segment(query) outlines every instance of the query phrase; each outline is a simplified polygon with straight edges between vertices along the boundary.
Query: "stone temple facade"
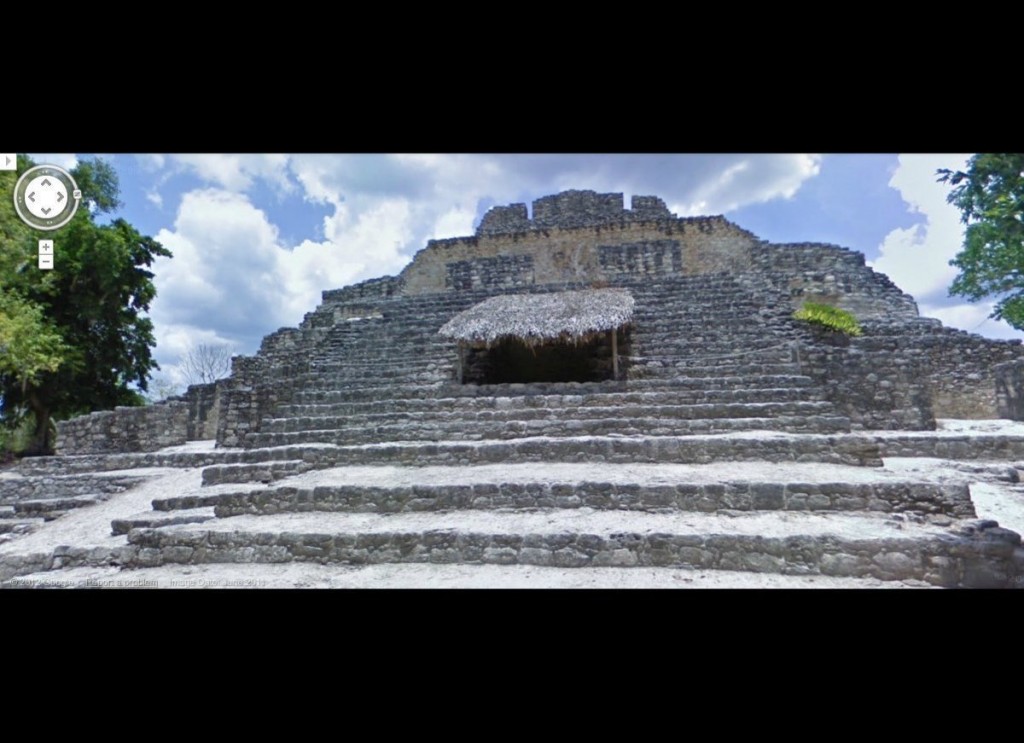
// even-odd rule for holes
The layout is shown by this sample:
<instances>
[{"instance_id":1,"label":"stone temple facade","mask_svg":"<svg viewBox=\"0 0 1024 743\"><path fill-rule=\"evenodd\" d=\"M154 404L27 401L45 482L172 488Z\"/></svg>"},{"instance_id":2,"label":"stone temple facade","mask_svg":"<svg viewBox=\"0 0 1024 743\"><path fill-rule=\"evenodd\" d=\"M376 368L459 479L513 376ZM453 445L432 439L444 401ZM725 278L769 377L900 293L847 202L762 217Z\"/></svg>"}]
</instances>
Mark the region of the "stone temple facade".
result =
<instances>
[{"instance_id":1,"label":"stone temple facade","mask_svg":"<svg viewBox=\"0 0 1024 743\"><path fill-rule=\"evenodd\" d=\"M936 585L1018 586L1024 567L1019 535L977 519L967 487L910 481L861 482L714 478L654 486L602 474L593 482L474 481L474 466L492 464L698 465L753 462L880 467L883 457L1024 458L1024 438L929 437L939 418L1019 418L1024 350L1019 341L991 341L920 317L915 301L853 251L824 243L770 244L721 217L678 218L655 196L635 196L627 209L622 194L570 191L488 211L473 236L430 241L398 277L386 277L323 293L322 303L298 325L269 334L254 357L235 357L231 377L151 408L94 414L58 424L58 457L21 464L24 477L122 470L128 467L203 466L204 493L154 501L152 514L113 523L127 543L112 564L137 567L195 562L414 562L589 567L638 565L916 580ZM812 529L788 536L656 524L646 531L544 529L525 523L484 532L401 521L433 513L522 508L517 515L591 508L599 521L616 512L746 513L826 511L869 519L907 513L922 531L869 539ZM438 331L494 297L601 291L632 297L630 322L601 331L522 346L514 338L469 346ZM467 467L461 485L408 481L390 487L302 480L350 466ZM852 311L866 332L853 339L826 335L792 318L806 299ZM321 513L315 527L266 536L281 513ZM341 520L355 511L394 520L361 529ZM217 447L195 452L163 449L198 439L215 439ZM83 552L59 565L97 559ZM235 526L243 516L264 526ZM524 314L530 303L507 300Z\"/></svg>"},{"instance_id":2,"label":"stone temple facade","mask_svg":"<svg viewBox=\"0 0 1024 743\"><path fill-rule=\"evenodd\" d=\"M450 416L468 406L467 398L543 393L543 383L502 389L476 384L453 387L458 377L458 346L438 336L438 330L455 315L492 296L606 287L626 288L636 300L638 314L624 341L619 377L594 386L595 391L667 387L728 372L747 393L786 374L810 378L805 391L787 402L816 398L830 406L808 416L791 409L771 428L819 432L866 429L934 430L936 418L1013 418L1013 365L1001 374L1000 365L1024 358L1020 341L992 341L919 317L916 303L885 276L866 267L863 254L827 244L769 244L721 217L676 218L657 196L636 196L627 210L621 194L571 191L535 200L530 219L524 203L490 209L473 237L431 241L398 277L387 277L324 293L322 304L296 328L284 328L267 337L255 357L236 357L230 380L190 389L186 396L161 407L96 414L61 425L58 447L63 454L151 450L192 439L215 438L219 446L254 448L306 442L369 443L393 439L500 438L517 430L498 423L469 430ZM848 342L823 338L790 317L808 299L851 311L865 325L866 335ZM381 403L434 398L446 400L447 410L423 404L441 415L410 418L397 415L401 404L391 405L387 416L361 421L346 414L324 418L314 406L342 401L340 396ZM737 430L742 417L707 425L703 432ZM651 420L649 430L637 423L636 432L661 432L665 421ZM566 417L534 432L546 434L572 419Z\"/></svg>"}]
</instances>

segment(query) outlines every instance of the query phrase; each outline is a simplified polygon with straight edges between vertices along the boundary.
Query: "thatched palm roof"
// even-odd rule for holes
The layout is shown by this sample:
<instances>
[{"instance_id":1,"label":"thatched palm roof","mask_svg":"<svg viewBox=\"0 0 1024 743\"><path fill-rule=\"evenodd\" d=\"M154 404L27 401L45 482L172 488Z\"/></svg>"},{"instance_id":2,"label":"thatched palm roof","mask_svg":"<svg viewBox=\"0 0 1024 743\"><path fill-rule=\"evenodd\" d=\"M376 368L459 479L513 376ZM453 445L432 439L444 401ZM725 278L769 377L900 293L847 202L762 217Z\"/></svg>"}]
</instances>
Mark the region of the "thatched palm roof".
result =
<instances>
[{"instance_id":1,"label":"thatched palm roof","mask_svg":"<svg viewBox=\"0 0 1024 743\"><path fill-rule=\"evenodd\" d=\"M593 289L539 294L502 295L490 298L455 316L440 329L440 335L465 343L490 345L505 338L516 338L530 345L556 340L570 342L581 342L594 334L619 328L632 321L635 302L629 292L622 289Z\"/></svg>"}]
</instances>

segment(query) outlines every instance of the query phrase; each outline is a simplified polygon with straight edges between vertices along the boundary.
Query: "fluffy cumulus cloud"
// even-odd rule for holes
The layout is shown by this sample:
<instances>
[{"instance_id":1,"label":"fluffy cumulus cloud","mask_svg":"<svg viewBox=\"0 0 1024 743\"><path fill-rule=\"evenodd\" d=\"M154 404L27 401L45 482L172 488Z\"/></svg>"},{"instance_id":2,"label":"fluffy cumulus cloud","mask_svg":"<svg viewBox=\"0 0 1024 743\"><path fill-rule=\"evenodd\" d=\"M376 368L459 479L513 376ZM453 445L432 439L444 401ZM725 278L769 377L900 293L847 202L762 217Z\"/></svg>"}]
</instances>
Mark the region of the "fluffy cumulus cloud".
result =
<instances>
[{"instance_id":1,"label":"fluffy cumulus cloud","mask_svg":"<svg viewBox=\"0 0 1024 743\"><path fill-rule=\"evenodd\" d=\"M778 198L790 198L794 196L804 181L820 173L820 157L813 155L776 155L772 156L733 156L733 160L716 175L703 181L695 188L687 201L673 204L677 213L689 216L713 213L728 212L750 204L763 203Z\"/></svg>"},{"instance_id":2,"label":"fluffy cumulus cloud","mask_svg":"<svg viewBox=\"0 0 1024 743\"><path fill-rule=\"evenodd\" d=\"M171 156L172 161L180 167L194 170L198 176L223 188L234 191L243 191L251 187L257 179L263 179L284 191L290 191L293 185L287 174L288 156L281 154L255 154L243 155L239 154L219 155L197 154L181 154Z\"/></svg>"},{"instance_id":3,"label":"fluffy cumulus cloud","mask_svg":"<svg viewBox=\"0 0 1024 743\"><path fill-rule=\"evenodd\" d=\"M157 358L163 367L172 364L194 344L216 342L240 347L248 345L255 331L253 312L273 318L281 314L274 274L277 231L244 196L217 189L203 189L184 194L173 229L163 229L155 236L175 257L158 259L154 267L158 294L151 311L157 334Z\"/></svg>"},{"instance_id":4,"label":"fluffy cumulus cloud","mask_svg":"<svg viewBox=\"0 0 1024 743\"><path fill-rule=\"evenodd\" d=\"M969 155L933 154L901 155L889 185L899 192L911 211L924 216L924 222L907 229L894 229L887 235L879 249L880 256L869 265L886 274L901 288L915 297L922 315L941 319L945 325L980 333L993 338L1019 338L1021 334L1006 324L987 319L992 309L992 303L969 304L962 299L949 297L948 289L958 271L948 263L959 251L963 242L964 227L960 220L960 212L946 201L949 186L937 182L936 171L941 168L965 170Z\"/></svg>"},{"instance_id":5,"label":"fluffy cumulus cloud","mask_svg":"<svg viewBox=\"0 0 1024 743\"><path fill-rule=\"evenodd\" d=\"M962 245L963 227L959 220L959 212L945 201L950 189L936 181L936 170L940 168L963 169L966 165L967 155L913 155L900 155L898 165L889 184L900 193L911 212L923 215L925 222L906 229L895 229L888 234L880 247L880 257L872 263L873 267L889 276L903 289L922 302L941 298L956 275L956 269L948 265Z\"/></svg>"},{"instance_id":6,"label":"fluffy cumulus cloud","mask_svg":"<svg viewBox=\"0 0 1024 743\"><path fill-rule=\"evenodd\" d=\"M409 237L402 227L407 223L406 204L384 200L360 214L350 216L344 208L333 218L340 226L328 232L329 239L321 242L306 240L295 246L285 245L264 211L256 207L247 196L215 187L188 192L183 196L173 228L161 230L155 237L174 254L172 259L160 258L154 268L158 293L152 312L158 343L157 359L173 378L176 362L192 347L199 344L227 345L239 353L251 353L265 334L279 327L296 325L318 303L322 289L347 285L361 276L378 274L381 268L401 268L400 248Z\"/></svg>"},{"instance_id":7,"label":"fluffy cumulus cloud","mask_svg":"<svg viewBox=\"0 0 1024 743\"><path fill-rule=\"evenodd\" d=\"M531 200L568 188L623 192L628 206L630 195L659 194L679 215L723 213L744 205L791 197L803 182L819 173L820 157L809 155L372 155L188 155L146 156L138 165L161 184L173 173L187 172L202 185L180 195L173 227L161 230L156 237L174 252L174 259L161 261L156 270L159 295L152 312L158 335L158 360L168 366L191 345L205 342L228 343L239 353L252 353L263 335L282 326L294 325L319 302L320 291L387 274L397 274L429 240L471 234L488 206ZM301 199L327 213L289 244L271 219L272 205L259 201L260 186L268 186L279 199ZM162 194L152 191L149 197L156 204ZM166 192L161 201L175 209Z\"/></svg>"}]
</instances>

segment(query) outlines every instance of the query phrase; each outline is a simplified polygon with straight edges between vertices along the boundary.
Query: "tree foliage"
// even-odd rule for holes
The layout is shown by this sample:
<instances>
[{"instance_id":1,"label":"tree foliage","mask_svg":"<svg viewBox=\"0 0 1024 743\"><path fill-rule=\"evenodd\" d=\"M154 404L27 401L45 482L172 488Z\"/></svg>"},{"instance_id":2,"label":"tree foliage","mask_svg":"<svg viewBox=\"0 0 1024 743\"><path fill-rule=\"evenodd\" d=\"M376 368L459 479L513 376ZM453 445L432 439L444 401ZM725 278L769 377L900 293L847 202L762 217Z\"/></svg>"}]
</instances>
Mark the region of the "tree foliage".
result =
<instances>
[{"instance_id":1,"label":"tree foliage","mask_svg":"<svg viewBox=\"0 0 1024 743\"><path fill-rule=\"evenodd\" d=\"M29 348L32 364L10 358L0 364L0 416L10 425L27 409L35 416L36 434L30 448L35 454L49 449L47 434L51 420L121 405L136 405L144 402L137 389L145 392L151 371L158 368L150 352L155 343L152 324L146 314L156 293L150 268L157 256L170 256L170 252L122 219L99 225L96 217L119 207L116 171L102 160L85 160L71 172L83 194L83 205L68 224L53 232L38 232L21 223L14 211L12 197L17 173L0 173L0 290L9 309L5 323L18 329L18 342L12 348ZM43 237L55 240L55 269L41 272L36 266L37 241ZM18 171L22 172L33 164L19 156ZM24 333L32 333L34 341L25 341Z\"/></svg>"},{"instance_id":2,"label":"tree foliage","mask_svg":"<svg viewBox=\"0 0 1024 743\"><path fill-rule=\"evenodd\" d=\"M55 372L65 360L66 347L59 332L44 316L40 307L22 299L15 294L0 289L0 374L9 375L24 392L29 384L38 382L41 374L47 372Z\"/></svg>"},{"instance_id":3,"label":"tree foliage","mask_svg":"<svg viewBox=\"0 0 1024 743\"><path fill-rule=\"evenodd\" d=\"M961 219L966 225L963 249L950 263L960 271L950 288L950 294L965 297L974 302L990 297L997 298L991 317L1004 320L1018 330L1024 330L1024 154L1018 153L978 154L969 159L967 171L938 170L939 182L947 183L953 188L946 199L961 211Z\"/></svg>"}]
</instances>

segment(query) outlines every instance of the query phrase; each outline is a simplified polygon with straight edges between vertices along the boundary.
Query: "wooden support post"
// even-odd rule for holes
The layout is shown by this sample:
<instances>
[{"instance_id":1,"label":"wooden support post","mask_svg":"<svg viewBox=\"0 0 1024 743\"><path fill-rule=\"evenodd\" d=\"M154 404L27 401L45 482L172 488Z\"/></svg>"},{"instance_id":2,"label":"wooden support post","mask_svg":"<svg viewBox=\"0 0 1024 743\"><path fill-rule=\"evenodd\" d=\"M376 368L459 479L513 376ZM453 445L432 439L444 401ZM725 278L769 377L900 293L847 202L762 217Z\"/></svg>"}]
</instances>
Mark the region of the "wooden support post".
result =
<instances>
[{"instance_id":1,"label":"wooden support post","mask_svg":"<svg viewBox=\"0 0 1024 743\"><path fill-rule=\"evenodd\" d=\"M611 332L611 379L618 381L618 331L612 327Z\"/></svg>"},{"instance_id":2,"label":"wooden support post","mask_svg":"<svg viewBox=\"0 0 1024 743\"><path fill-rule=\"evenodd\" d=\"M457 381L459 384L463 384L464 376L464 371L465 351L464 344L460 341L458 345L458 358L457 377Z\"/></svg>"}]
</instances>

